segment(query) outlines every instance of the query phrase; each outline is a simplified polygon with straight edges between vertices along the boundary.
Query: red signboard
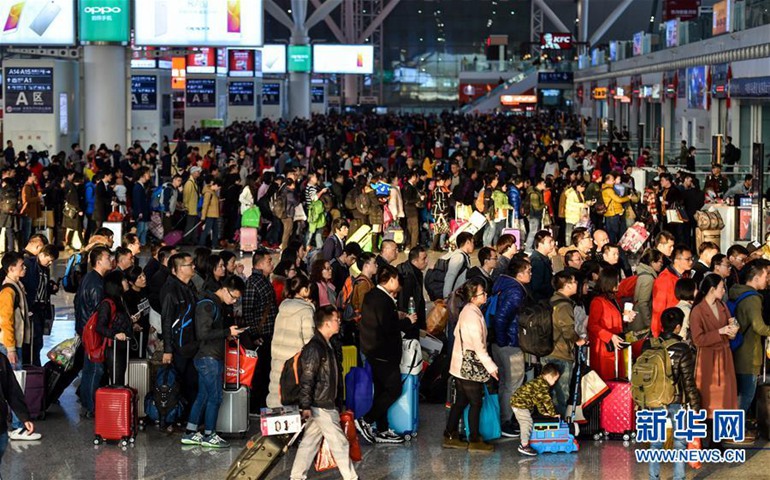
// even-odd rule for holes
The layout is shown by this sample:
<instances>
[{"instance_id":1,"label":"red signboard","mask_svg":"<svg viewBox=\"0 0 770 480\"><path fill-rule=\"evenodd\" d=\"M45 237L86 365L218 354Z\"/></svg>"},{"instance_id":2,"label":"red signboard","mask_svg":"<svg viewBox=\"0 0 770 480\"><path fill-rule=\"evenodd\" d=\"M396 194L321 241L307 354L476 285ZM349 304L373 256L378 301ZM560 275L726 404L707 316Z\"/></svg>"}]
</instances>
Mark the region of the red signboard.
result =
<instances>
[{"instance_id":1,"label":"red signboard","mask_svg":"<svg viewBox=\"0 0 770 480\"><path fill-rule=\"evenodd\" d=\"M188 73L215 73L216 71L217 53L215 48L204 47L199 49L197 53L188 54L186 60Z\"/></svg>"},{"instance_id":2,"label":"red signboard","mask_svg":"<svg viewBox=\"0 0 770 480\"><path fill-rule=\"evenodd\" d=\"M701 0L665 0L663 11L663 21L666 21L679 18L681 21L685 21L697 18Z\"/></svg>"},{"instance_id":3,"label":"red signboard","mask_svg":"<svg viewBox=\"0 0 770 480\"><path fill-rule=\"evenodd\" d=\"M235 76L241 76L240 74L247 76L253 76L254 68L254 50L246 50L228 49L229 61L229 70L231 74L235 74Z\"/></svg>"},{"instance_id":4,"label":"red signboard","mask_svg":"<svg viewBox=\"0 0 770 480\"><path fill-rule=\"evenodd\" d=\"M540 38L541 48L549 50L566 50L572 48L573 38L570 33L552 33L541 33Z\"/></svg>"}]
</instances>

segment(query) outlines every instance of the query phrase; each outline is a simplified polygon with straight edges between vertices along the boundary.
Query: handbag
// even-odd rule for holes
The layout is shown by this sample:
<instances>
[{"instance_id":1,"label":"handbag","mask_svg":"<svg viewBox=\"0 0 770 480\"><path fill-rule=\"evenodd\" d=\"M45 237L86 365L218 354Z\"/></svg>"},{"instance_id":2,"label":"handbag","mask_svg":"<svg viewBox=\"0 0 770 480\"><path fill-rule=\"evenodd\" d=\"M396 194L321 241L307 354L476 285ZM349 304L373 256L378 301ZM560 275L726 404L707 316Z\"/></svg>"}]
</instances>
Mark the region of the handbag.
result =
<instances>
[{"instance_id":1,"label":"handbag","mask_svg":"<svg viewBox=\"0 0 770 480\"><path fill-rule=\"evenodd\" d=\"M491 377L489 373L479 359L475 351L471 350L465 350L463 346L462 332L460 328L459 332L460 336L461 348L462 352L461 375L464 379L482 383L486 383Z\"/></svg>"},{"instance_id":2,"label":"handbag","mask_svg":"<svg viewBox=\"0 0 770 480\"><path fill-rule=\"evenodd\" d=\"M550 227L553 223L552 217L551 216L546 207L543 209L542 222L542 228L546 228Z\"/></svg>"},{"instance_id":3,"label":"handbag","mask_svg":"<svg viewBox=\"0 0 770 480\"><path fill-rule=\"evenodd\" d=\"M422 354L419 340L415 339L402 339L402 355L400 365L400 373L406 375L419 375L422 370Z\"/></svg>"},{"instance_id":4,"label":"handbag","mask_svg":"<svg viewBox=\"0 0 770 480\"><path fill-rule=\"evenodd\" d=\"M259 228L261 219L259 208L255 206L253 206L244 211L242 216L241 223L241 227L252 228Z\"/></svg>"},{"instance_id":5,"label":"handbag","mask_svg":"<svg viewBox=\"0 0 770 480\"><path fill-rule=\"evenodd\" d=\"M246 350L242 345L234 343L227 342L225 356L225 384L240 384L245 386L251 388L253 376L257 365L258 359L255 351ZM240 356L240 371L238 368L239 358Z\"/></svg>"},{"instance_id":6,"label":"handbag","mask_svg":"<svg viewBox=\"0 0 770 480\"><path fill-rule=\"evenodd\" d=\"M502 437L500 417L500 406L498 394L490 394L487 384L485 384L479 423L479 434L483 441L491 441ZM469 437L470 433L468 417L470 405L464 409L464 421L466 436Z\"/></svg>"},{"instance_id":7,"label":"handbag","mask_svg":"<svg viewBox=\"0 0 770 480\"><path fill-rule=\"evenodd\" d=\"M63 214L67 217L71 219L76 219L79 214L79 210L75 207L70 204L65 202L63 210Z\"/></svg>"},{"instance_id":8,"label":"handbag","mask_svg":"<svg viewBox=\"0 0 770 480\"><path fill-rule=\"evenodd\" d=\"M683 221L679 213L676 209L668 209L666 212L666 219L668 223L683 223Z\"/></svg>"}]
</instances>

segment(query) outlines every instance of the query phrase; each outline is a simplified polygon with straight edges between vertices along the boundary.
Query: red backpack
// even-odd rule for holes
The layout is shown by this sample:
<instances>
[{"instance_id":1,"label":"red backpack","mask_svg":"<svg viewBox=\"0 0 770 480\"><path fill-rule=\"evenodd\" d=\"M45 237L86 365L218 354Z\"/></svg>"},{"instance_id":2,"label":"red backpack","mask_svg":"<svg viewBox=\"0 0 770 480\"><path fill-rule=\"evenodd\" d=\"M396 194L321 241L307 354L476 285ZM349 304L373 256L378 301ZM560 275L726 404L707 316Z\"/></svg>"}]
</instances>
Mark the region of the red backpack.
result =
<instances>
[{"instance_id":1,"label":"red backpack","mask_svg":"<svg viewBox=\"0 0 770 480\"><path fill-rule=\"evenodd\" d=\"M98 306L97 310L92 313L87 322L83 330L82 337L82 343L86 354L92 363L103 363L105 360L105 350L108 342L109 341L96 331L96 327L98 319ZM113 301L109 299L102 300L110 305L110 324L116 313L116 307Z\"/></svg>"}]
</instances>

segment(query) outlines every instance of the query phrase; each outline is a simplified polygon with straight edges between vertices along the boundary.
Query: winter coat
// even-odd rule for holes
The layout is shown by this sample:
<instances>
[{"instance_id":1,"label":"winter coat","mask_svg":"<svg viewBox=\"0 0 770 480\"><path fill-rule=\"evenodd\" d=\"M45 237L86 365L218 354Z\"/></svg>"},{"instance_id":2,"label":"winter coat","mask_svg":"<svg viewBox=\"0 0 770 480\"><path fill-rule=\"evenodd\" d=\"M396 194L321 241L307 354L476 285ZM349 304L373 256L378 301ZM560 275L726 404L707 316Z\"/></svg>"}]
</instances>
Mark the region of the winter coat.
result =
<instances>
[{"instance_id":1,"label":"winter coat","mask_svg":"<svg viewBox=\"0 0 770 480\"><path fill-rule=\"evenodd\" d=\"M315 309L311 302L295 298L290 298L281 302L275 322L275 328L271 345L271 364L269 390L267 401L267 407L272 408L281 406L279 390L280 384L280 378L284 363L302 349L304 345L308 343L314 334L314 322L313 317Z\"/></svg>"},{"instance_id":2,"label":"winter coat","mask_svg":"<svg viewBox=\"0 0 770 480\"><path fill-rule=\"evenodd\" d=\"M462 361L464 350L469 350L475 352L477 357L486 370L491 374L497 372L498 368L486 349L487 337L487 329L483 314L477 306L467 302L460 313L458 321L454 331L454 336L455 340L453 345L449 373L455 377L467 380L461 373Z\"/></svg>"},{"instance_id":3,"label":"winter coat","mask_svg":"<svg viewBox=\"0 0 770 480\"><path fill-rule=\"evenodd\" d=\"M737 306L734 315L740 325L740 329L743 334L743 344L733 352L735 369L737 374L759 375L761 369L764 352L762 337L770 336L770 327L763 322L763 297L758 294L745 297ZM750 286L737 284L730 288L728 296L730 300L734 300L746 292L758 292Z\"/></svg>"},{"instance_id":4,"label":"winter coat","mask_svg":"<svg viewBox=\"0 0 770 480\"><path fill-rule=\"evenodd\" d=\"M220 216L220 203L218 194L210 186L206 185L203 190L203 203L201 211L201 219L212 218L217 220Z\"/></svg>"},{"instance_id":5,"label":"winter coat","mask_svg":"<svg viewBox=\"0 0 770 480\"><path fill-rule=\"evenodd\" d=\"M550 299L554 291L551 282L553 275L553 268L550 259L536 250L534 250L530 257L532 268L532 273L531 280L529 287L533 297L537 301Z\"/></svg>"},{"instance_id":6,"label":"winter coat","mask_svg":"<svg viewBox=\"0 0 770 480\"><path fill-rule=\"evenodd\" d=\"M560 293L556 292L550 299L550 303L553 308L552 320L554 349L547 357L571 362L574 361L574 355L575 343L579 338L576 332L575 326L574 311L575 304L571 299Z\"/></svg>"},{"instance_id":7,"label":"winter coat","mask_svg":"<svg viewBox=\"0 0 770 480\"><path fill-rule=\"evenodd\" d=\"M492 290L493 295L499 294L496 313L494 319L494 329L495 337L494 342L500 347L508 347L506 346L518 347L519 314L524 305L530 297L525 287L518 281L512 277L507 275L501 275L494 284Z\"/></svg>"},{"instance_id":8,"label":"winter coat","mask_svg":"<svg viewBox=\"0 0 770 480\"><path fill-rule=\"evenodd\" d=\"M543 376L539 376L518 388L511 397L510 404L512 408L526 409L531 411L536 408L541 415L552 417L557 417L557 413L550 393L550 387Z\"/></svg>"},{"instance_id":9,"label":"winter coat","mask_svg":"<svg viewBox=\"0 0 770 480\"><path fill-rule=\"evenodd\" d=\"M300 377L299 408L305 410L314 407L325 409L331 409L340 408L343 395L344 380L341 359L341 352L337 352L320 333L316 332L302 351L300 359L301 370Z\"/></svg>"},{"instance_id":10,"label":"winter coat","mask_svg":"<svg viewBox=\"0 0 770 480\"><path fill-rule=\"evenodd\" d=\"M693 307L690 317L690 326L693 344L697 348L696 367L696 383L701 396L701 408L707 410L709 418L713 418L713 412L718 409L736 409L738 405L737 398L737 383L732 352L730 348L728 337L719 333L719 329L727 325L730 317L727 307L721 300L716 300L716 306L719 316L715 316L707 301L703 300Z\"/></svg>"},{"instance_id":11,"label":"winter coat","mask_svg":"<svg viewBox=\"0 0 770 480\"><path fill-rule=\"evenodd\" d=\"M633 301L634 303L634 310L637 314L633 322L629 324L628 328L633 331L638 331L650 328L652 313L652 304L654 283L658 276L654 269L646 264L641 263L637 265L636 273L637 278Z\"/></svg>"},{"instance_id":12,"label":"winter coat","mask_svg":"<svg viewBox=\"0 0 770 480\"><path fill-rule=\"evenodd\" d=\"M675 306L678 302L675 295L675 287L676 283L682 276L671 267L662 271L654 282L652 296L652 312L651 329L652 333L656 338L662 330L661 323L661 316L664 310Z\"/></svg>"},{"instance_id":13,"label":"winter coat","mask_svg":"<svg viewBox=\"0 0 770 480\"><path fill-rule=\"evenodd\" d=\"M184 185L183 190L183 204L187 215L192 216L199 216L198 205L199 197L200 193L196 182L191 176Z\"/></svg>"},{"instance_id":14,"label":"winter coat","mask_svg":"<svg viewBox=\"0 0 770 480\"><path fill-rule=\"evenodd\" d=\"M608 184L604 184L601 189L601 193L604 204L606 207L605 217L609 217L623 215L625 211L624 203L628 202L631 200L627 195L622 197L617 194L613 186Z\"/></svg>"},{"instance_id":15,"label":"winter coat","mask_svg":"<svg viewBox=\"0 0 770 480\"><path fill-rule=\"evenodd\" d=\"M622 361L618 361L618 375L615 374L615 353L607 350L607 344L611 343L613 335L623 336L623 323L620 309L614 297L608 298L602 295L598 295L591 301L587 326L590 350L591 367L606 381L617 377L626 378L625 365Z\"/></svg>"},{"instance_id":16,"label":"winter coat","mask_svg":"<svg viewBox=\"0 0 770 480\"><path fill-rule=\"evenodd\" d=\"M569 224L577 224L580 220L584 212L584 210L587 206L582 197L575 189L570 187L565 192L565 208L564 210L565 222Z\"/></svg>"}]
</instances>

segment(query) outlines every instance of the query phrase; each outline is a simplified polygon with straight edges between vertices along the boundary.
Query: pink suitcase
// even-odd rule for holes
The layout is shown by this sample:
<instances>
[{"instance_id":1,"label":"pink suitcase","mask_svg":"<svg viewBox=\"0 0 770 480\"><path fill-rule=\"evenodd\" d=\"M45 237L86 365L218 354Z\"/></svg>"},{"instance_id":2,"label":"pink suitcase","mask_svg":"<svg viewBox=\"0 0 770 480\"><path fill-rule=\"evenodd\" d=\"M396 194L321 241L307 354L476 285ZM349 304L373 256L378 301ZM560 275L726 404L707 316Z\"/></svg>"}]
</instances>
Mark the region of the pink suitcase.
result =
<instances>
[{"instance_id":1,"label":"pink suitcase","mask_svg":"<svg viewBox=\"0 0 770 480\"><path fill-rule=\"evenodd\" d=\"M632 389L630 378L632 356L628 354L628 379L618 378L618 353L616 349L615 354L615 369L616 377L614 380L605 382L610 389L610 392L603 400L600 407L600 427L606 437L619 437L626 441L631 439L635 434L635 419L634 404L632 396Z\"/></svg>"},{"instance_id":2,"label":"pink suitcase","mask_svg":"<svg viewBox=\"0 0 770 480\"><path fill-rule=\"evenodd\" d=\"M501 235L510 235L514 236L516 246L518 250L521 250L521 231L518 227L518 220L514 218L511 212L507 215L506 228L502 229Z\"/></svg>"},{"instance_id":3,"label":"pink suitcase","mask_svg":"<svg viewBox=\"0 0 770 480\"><path fill-rule=\"evenodd\" d=\"M248 227L242 227L240 230L240 235L239 239L240 245L240 251L243 253L250 253L256 251L258 247L258 232L256 228Z\"/></svg>"}]
</instances>

